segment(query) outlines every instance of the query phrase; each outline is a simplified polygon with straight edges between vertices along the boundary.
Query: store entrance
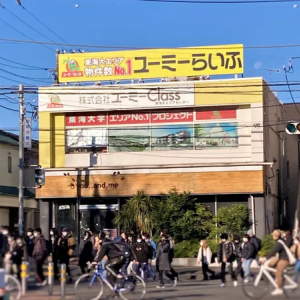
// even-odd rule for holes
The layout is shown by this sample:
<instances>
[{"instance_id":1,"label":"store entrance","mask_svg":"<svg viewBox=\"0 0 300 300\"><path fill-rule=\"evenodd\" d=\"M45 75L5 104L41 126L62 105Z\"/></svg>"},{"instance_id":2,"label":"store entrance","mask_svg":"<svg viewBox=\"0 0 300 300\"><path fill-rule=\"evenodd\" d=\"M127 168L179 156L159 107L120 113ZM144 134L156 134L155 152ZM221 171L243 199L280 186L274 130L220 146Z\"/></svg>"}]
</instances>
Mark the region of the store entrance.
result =
<instances>
[{"instance_id":1,"label":"store entrance","mask_svg":"<svg viewBox=\"0 0 300 300\"><path fill-rule=\"evenodd\" d=\"M112 237L116 236L117 232L116 228L113 223L113 219L117 216L117 205L80 205L80 235L82 238L84 231L88 230L92 230L94 232L98 232L102 230L109 231L111 236Z\"/></svg>"}]
</instances>

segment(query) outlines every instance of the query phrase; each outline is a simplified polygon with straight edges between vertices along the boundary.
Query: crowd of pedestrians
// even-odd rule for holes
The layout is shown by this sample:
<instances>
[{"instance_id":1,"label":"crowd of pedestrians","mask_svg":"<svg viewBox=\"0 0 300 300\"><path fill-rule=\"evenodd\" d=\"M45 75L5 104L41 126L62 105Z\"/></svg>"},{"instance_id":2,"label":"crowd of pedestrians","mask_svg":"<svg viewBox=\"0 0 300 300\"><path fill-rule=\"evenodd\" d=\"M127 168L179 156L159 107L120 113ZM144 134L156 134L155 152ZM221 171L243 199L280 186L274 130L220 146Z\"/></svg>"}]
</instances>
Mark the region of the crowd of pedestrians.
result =
<instances>
[{"instance_id":1,"label":"crowd of pedestrians","mask_svg":"<svg viewBox=\"0 0 300 300\"><path fill-rule=\"evenodd\" d=\"M78 264L82 274L89 272L89 266L100 264L106 276L111 283L124 279L132 271L143 279L146 283L150 280L156 281L156 274L158 274L158 283L157 288L164 289L166 278L176 287L178 279L178 273L171 267L174 256L174 241L166 231L161 231L159 240L156 244L148 233L134 235L123 232L113 240L107 232L93 232L86 230L79 242L78 255ZM43 286L47 284L42 267L47 260L54 263L54 278L59 279L59 272L58 263L66 265L66 271L68 275L68 282L72 283L72 276L69 266L70 258L74 256L77 242L71 231L67 227L61 228L60 233L55 227L49 231L50 237L48 242L43 235L41 228L29 228L25 238L10 233L8 226L2 226L0 234L0 268L4 268L7 274L13 274L20 279L22 261L28 262L28 272L36 272L37 286ZM237 287L239 275L246 284L252 275L251 266L254 260L258 260L258 254L261 249L261 242L250 229L243 237L233 236L232 242L226 233L221 234L217 254L217 261L221 267L219 275L222 287L226 287L226 274L227 270L232 280L233 286ZM295 270L295 281L298 282L300 271L300 242L298 237L293 239L289 231L283 231L275 230L272 234L275 244L273 248L262 262L276 268L276 276L277 288L272 294L281 296L283 284L283 272L289 264L289 257L285 245L294 253L296 259ZM214 271L209 268L213 258L213 254L206 240L201 240L197 259L197 263L202 266L203 280L209 280L217 277ZM154 260L156 264L156 269L152 267Z\"/></svg>"}]
</instances>

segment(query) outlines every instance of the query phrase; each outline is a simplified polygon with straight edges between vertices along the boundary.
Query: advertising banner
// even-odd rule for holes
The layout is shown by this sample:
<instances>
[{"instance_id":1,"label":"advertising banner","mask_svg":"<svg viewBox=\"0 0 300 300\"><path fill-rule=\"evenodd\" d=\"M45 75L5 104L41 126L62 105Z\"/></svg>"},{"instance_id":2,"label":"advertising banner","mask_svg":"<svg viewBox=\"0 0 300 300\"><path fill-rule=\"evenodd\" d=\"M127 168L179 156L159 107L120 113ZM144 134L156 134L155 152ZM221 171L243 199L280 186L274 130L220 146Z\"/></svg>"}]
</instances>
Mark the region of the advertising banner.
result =
<instances>
[{"instance_id":1,"label":"advertising banner","mask_svg":"<svg viewBox=\"0 0 300 300\"><path fill-rule=\"evenodd\" d=\"M178 111L160 111L151 113L151 123L176 123L189 122L193 122L194 119L193 114L193 110L188 110L180 111L176 110Z\"/></svg>"},{"instance_id":2,"label":"advertising banner","mask_svg":"<svg viewBox=\"0 0 300 300\"><path fill-rule=\"evenodd\" d=\"M32 147L32 122L31 117L25 117L24 120L24 139L23 144L24 142L24 148L31 149Z\"/></svg>"},{"instance_id":3,"label":"advertising banner","mask_svg":"<svg viewBox=\"0 0 300 300\"><path fill-rule=\"evenodd\" d=\"M236 110L216 110L212 111L196 111L196 120L202 120L219 119L229 119L236 118Z\"/></svg>"},{"instance_id":4,"label":"advertising banner","mask_svg":"<svg viewBox=\"0 0 300 300\"><path fill-rule=\"evenodd\" d=\"M236 44L234 45L227 45L185 48L163 49L152 49L127 51L79 53L58 54L58 61L59 65L58 74L59 82L75 82L90 81L113 80L136 79L190 76L233 74L239 74L243 73L243 44Z\"/></svg>"},{"instance_id":5,"label":"advertising banner","mask_svg":"<svg viewBox=\"0 0 300 300\"><path fill-rule=\"evenodd\" d=\"M209 147L238 147L238 134L237 123L229 123L223 122L225 123L215 123L199 124L195 124L195 149L203 149Z\"/></svg>"},{"instance_id":6,"label":"advertising banner","mask_svg":"<svg viewBox=\"0 0 300 300\"><path fill-rule=\"evenodd\" d=\"M68 149L74 149L78 148L83 149L88 149L94 147L106 147L108 143L107 136L107 129L105 128L77 128L79 129L74 129L66 130L66 145Z\"/></svg>"},{"instance_id":7,"label":"advertising banner","mask_svg":"<svg viewBox=\"0 0 300 300\"><path fill-rule=\"evenodd\" d=\"M194 84L185 83L185 86L177 86L165 84L147 85L134 85L121 88L102 87L97 89L55 89L39 89L39 111L58 112L71 112L94 111L120 109L131 109L154 108L190 106L194 106L195 93L194 92Z\"/></svg>"},{"instance_id":8,"label":"advertising banner","mask_svg":"<svg viewBox=\"0 0 300 300\"><path fill-rule=\"evenodd\" d=\"M193 149L194 146L193 141L193 125L166 125L162 126L152 127L151 141L151 146L153 151L174 150L182 150Z\"/></svg>"},{"instance_id":9,"label":"advertising banner","mask_svg":"<svg viewBox=\"0 0 300 300\"><path fill-rule=\"evenodd\" d=\"M141 152L150 150L150 128L148 127L141 128L137 127L126 127L122 128L114 129L109 129L109 152L122 152L137 151Z\"/></svg>"}]
</instances>

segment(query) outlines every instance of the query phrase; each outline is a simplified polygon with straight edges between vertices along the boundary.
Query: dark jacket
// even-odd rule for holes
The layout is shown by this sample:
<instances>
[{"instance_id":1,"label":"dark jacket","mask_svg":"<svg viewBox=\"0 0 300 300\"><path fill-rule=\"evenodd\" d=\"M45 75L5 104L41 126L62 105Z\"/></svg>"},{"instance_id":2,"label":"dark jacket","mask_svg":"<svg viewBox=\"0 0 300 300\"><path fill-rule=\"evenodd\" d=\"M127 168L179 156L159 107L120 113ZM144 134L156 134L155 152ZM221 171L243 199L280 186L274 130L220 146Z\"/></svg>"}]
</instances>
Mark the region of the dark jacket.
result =
<instances>
[{"instance_id":1,"label":"dark jacket","mask_svg":"<svg viewBox=\"0 0 300 300\"><path fill-rule=\"evenodd\" d=\"M87 240L82 239L80 242L79 249L79 265L86 265L87 262L92 262L94 258L93 255L93 244L90 236Z\"/></svg>"},{"instance_id":2,"label":"dark jacket","mask_svg":"<svg viewBox=\"0 0 300 300\"><path fill-rule=\"evenodd\" d=\"M58 240L58 248L60 257L68 256L72 256L76 247L76 241L73 235L72 236L72 232L69 232L67 236L61 236Z\"/></svg>"},{"instance_id":3,"label":"dark jacket","mask_svg":"<svg viewBox=\"0 0 300 300\"><path fill-rule=\"evenodd\" d=\"M23 259L26 260L27 260L27 255L26 246L24 245L18 245L16 244L11 253L11 260L13 264L21 265Z\"/></svg>"},{"instance_id":4,"label":"dark jacket","mask_svg":"<svg viewBox=\"0 0 300 300\"><path fill-rule=\"evenodd\" d=\"M235 258L238 259L242 258L242 243L240 242L236 243L234 243L235 251L234 249Z\"/></svg>"},{"instance_id":5,"label":"dark jacket","mask_svg":"<svg viewBox=\"0 0 300 300\"><path fill-rule=\"evenodd\" d=\"M7 253L8 249L8 239L7 235L5 235L2 233L0 233L0 254L3 256Z\"/></svg>"},{"instance_id":6,"label":"dark jacket","mask_svg":"<svg viewBox=\"0 0 300 300\"><path fill-rule=\"evenodd\" d=\"M247 259L254 258L256 257L253 257L255 253L255 249L253 245L250 241L243 243L242 256L243 259Z\"/></svg>"},{"instance_id":7,"label":"dark jacket","mask_svg":"<svg viewBox=\"0 0 300 300\"><path fill-rule=\"evenodd\" d=\"M48 254L48 251L46 241L43 235L38 236L40 237L35 238L35 244L33 252L33 258L37 260L47 259L46 258Z\"/></svg>"},{"instance_id":8,"label":"dark jacket","mask_svg":"<svg viewBox=\"0 0 300 300\"><path fill-rule=\"evenodd\" d=\"M171 252L170 243L168 240L164 240L166 241L159 242L157 246L156 253L156 263L158 270L163 271L167 271L171 270L170 257L170 250Z\"/></svg>"},{"instance_id":9,"label":"dark jacket","mask_svg":"<svg viewBox=\"0 0 300 300\"><path fill-rule=\"evenodd\" d=\"M271 250L266 256L267 260L271 258L272 257L276 256L277 252L279 254L279 258L280 260L284 260L289 261L288 255L287 254L285 250L283 245L279 242L277 241ZM293 242L289 239L290 240L283 240L289 249L291 247ZM281 238L280 240L282 240Z\"/></svg>"},{"instance_id":10,"label":"dark jacket","mask_svg":"<svg viewBox=\"0 0 300 300\"><path fill-rule=\"evenodd\" d=\"M27 253L29 257L32 257L34 248L35 241L35 237L32 238L28 237L26 239Z\"/></svg>"},{"instance_id":11,"label":"dark jacket","mask_svg":"<svg viewBox=\"0 0 300 300\"><path fill-rule=\"evenodd\" d=\"M122 251L111 241L109 239L105 239L102 244L101 247L100 251L98 251L95 258L94 259L95 262L100 262L106 255L110 261L111 259L122 257L123 255Z\"/></svg>"},{"instance_id":12,"label":"dark jacket","mask_svg":"<svg viewBox=\"0 0 300 300\"><path fill-rule=\"evenodd\" d=\"M58 255L58 243L59 237L57 236L52 236L54 237L50 237L50 247L49 251L52 255L53 257L57 257Z\"/></svg>"},{"instance_id":13,"label":"dark jacket","mask_svg":"<svg viewBox=\"0 0 300 300\"><path fill-rule=\"evenodd\" d=\"M137 241L133 243L132 248L133 248L133 252L134 260L138 262L143 263L148 261L148 246L144 240L140 241L142 242L137 242Z\"/></svg>"},{"instance_id":14,"label":"dark jacket","mask_svg":"<svg viewBox=\"0 0 300 300\"><path fill-rule=\"evenodd\" d=\"M235 259L233 244L231 242L227 241L224 243L220 243L218 249L217 254L218 260L220 263L223 262L223 257L224 255L227 261L228 262L233 262ZM224 252L226 253L223 253Z\"/></svg>"},{"instance_id":15,"label":"dark jacket","mask_svg":"<svg viewBox=\"0 0 300 300\"><path fill-rule=\"evenodd\" d=\"M150 240L145 240L146 243L148 247L148 253L147 257L148 255L148 260L150 259L152 260L153 258L154 250Z\"/></svg>"},{"instance_id":16,"label":"dark jacket","mask_svg":"<svg viewBox=\"0 0 300 300\"><path fill-rule=\"evenodd\" d=\"M258 240L254 234L251 238L250 236L250 240L251 244L255 247L254 248L253 258L256 258L257 254L258 256L259 248L259 244Z\"/></svg>"}]
</instances>

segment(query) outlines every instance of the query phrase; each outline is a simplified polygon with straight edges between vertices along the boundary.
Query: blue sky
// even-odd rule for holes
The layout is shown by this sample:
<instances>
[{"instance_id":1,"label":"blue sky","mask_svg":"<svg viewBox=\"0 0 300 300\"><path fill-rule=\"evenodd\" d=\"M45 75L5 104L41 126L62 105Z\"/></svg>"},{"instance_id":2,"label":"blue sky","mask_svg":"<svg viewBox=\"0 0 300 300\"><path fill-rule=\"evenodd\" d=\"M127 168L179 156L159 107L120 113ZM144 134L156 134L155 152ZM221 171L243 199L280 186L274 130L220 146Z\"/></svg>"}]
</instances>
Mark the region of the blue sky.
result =
<instances>
[{"instance_id":1,"label":"blue sky","mask_svg":"<svg viewBox=\"0 0 300 300\"><path fill-rule=\"evenodd\" d=\"M22 0L22 4L32 13L45 23L55 32L70 43L125 47L137 47L141 48L154 47L180 47L214 45L240 43L249 46L300 44L299 34L300 16L300 2L263 4L231 5L187 4L145 2L135 0ZM245 77L262 76L268 81L285 81L282 67L291 57L300 56L299 48L245 49ZM62 49L62 46L50 46L51 50L39 45L19 44L0 41L0 57L25 64L42 67L55 67L55 48ZM29 24L54 41L61 42L58 38L41 25L17 4L15 0L0 0L2 4ZM37 85L44 84L38 82L19 78L5 72L7 71L15 73L21 76L36 78L42 78L49 81L47 71L33 71L17 69L1 65L0 75L13 79ZM0 7L0 19L4 20L35 40L46 41L44 37L27 27ZM18 113L5 110L0 107L0 129L14 130L18 128ZM0 21L0 38L29 40L27 38L7 26ZM289 80L297 80L300 73L300 60L295 60L293 65L295 70L294 74L289 74ZM0 77L0 86L17 85L13 80L7 80ZM19 105L10 103L0 99L0 104L16 109ZM280 93L279 97L285 102L291 101L288 93ZM281 73L271 73L264 69L280 69ZM26 100L32 103L36 96L26 96ZM108 49L91 49L85 48L86 51L104 51ZM13 66L17 65L0 59L0 63L4 63ZM299 4L299 8L292 8L295 3ZM75 47L63 47L69 51ZM80 4L78 8L74 8L76 4Z\"/></svg>"}]
</instances>

